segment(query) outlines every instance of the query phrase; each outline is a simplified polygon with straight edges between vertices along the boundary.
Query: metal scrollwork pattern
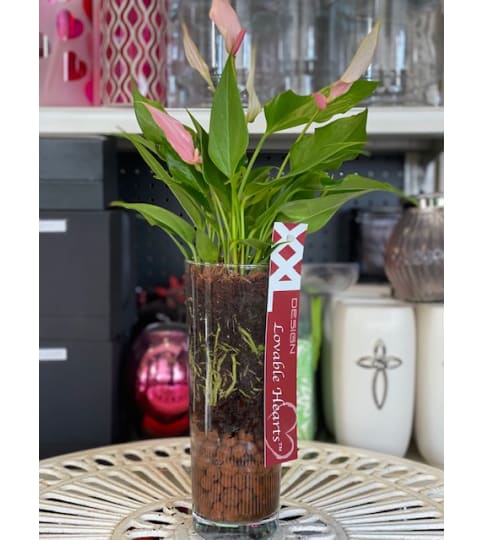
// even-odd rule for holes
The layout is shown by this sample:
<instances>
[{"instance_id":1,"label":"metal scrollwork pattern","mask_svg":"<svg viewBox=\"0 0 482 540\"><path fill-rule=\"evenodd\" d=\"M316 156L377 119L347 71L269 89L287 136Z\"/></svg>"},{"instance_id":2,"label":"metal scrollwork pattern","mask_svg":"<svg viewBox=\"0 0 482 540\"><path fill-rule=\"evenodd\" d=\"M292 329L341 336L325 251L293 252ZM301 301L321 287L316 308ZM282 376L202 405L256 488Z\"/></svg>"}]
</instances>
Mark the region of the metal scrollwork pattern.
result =
<instances>
[{"instance_id":1,"label":"metal scrollwork pattern","mask_svg":"<svg viewBox=\"0 0 482 540\"><path fill-rule=\"evenodd\" d=\"M111 446L69 454L41 461L39 470L40 500L39 538L52 540L165 539L198 538L191 530L191 492L189 438L173 438L144 441ZM305 538L362 540L367 539L442 539L444 530L443 513L443 471L414 462L370 451L302 440L299 444L299 459L283 465L280 520L283 539L298 540Z\"/></svg>"}]
</instances>

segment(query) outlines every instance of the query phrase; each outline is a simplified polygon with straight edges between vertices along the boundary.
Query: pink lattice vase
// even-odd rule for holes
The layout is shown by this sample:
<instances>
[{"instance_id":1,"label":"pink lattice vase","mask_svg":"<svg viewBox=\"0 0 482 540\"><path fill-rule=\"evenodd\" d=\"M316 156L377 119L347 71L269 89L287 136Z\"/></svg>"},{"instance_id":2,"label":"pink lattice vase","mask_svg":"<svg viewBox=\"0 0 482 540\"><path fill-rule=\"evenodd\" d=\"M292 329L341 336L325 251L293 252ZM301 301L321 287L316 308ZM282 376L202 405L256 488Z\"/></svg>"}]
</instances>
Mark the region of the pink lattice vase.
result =
<instances>
[{"instance_id":1,"label":"pink lattice vase","mask_svg":"<svg viewBox=\"0 0 482 540\"><path fill-rule=\"evenodd\" d=\"M166 98L167 74L167 45L168 39L167 30L168 0L101 0L100 11L100 45L101 73L100 78L101 100L104 105L127 105L132 103L131 79L134 79L141 93L145 96L164 103Z\"/></svg>"}]
</instances>

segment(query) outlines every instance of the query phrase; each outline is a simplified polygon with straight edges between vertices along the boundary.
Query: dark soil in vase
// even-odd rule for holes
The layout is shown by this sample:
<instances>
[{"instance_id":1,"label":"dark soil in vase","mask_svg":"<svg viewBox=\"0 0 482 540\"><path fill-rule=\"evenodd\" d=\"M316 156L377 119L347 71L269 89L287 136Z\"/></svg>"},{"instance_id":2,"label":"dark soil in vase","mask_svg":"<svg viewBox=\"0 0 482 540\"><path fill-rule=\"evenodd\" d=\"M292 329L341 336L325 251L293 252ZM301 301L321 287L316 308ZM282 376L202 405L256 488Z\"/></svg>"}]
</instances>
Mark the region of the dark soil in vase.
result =
<instances>
[{"instance_id":1,"label":"dark soil in vase","mask_svg":"<svg viewBox=\"0 0 482 540\"><path fill-rule=\"evenodd\" d=\"M264 395L263 391L265 327L268 277L266 271L255 270L239 273L222 266L190 265L186 288L186 301L188 316L190 360L191 451L192 467L193 511L204 519L222 523L249 523L265 519L277 512L279 504L280 466L266 468L263 464Z\"/></svg>"}]
</instances>

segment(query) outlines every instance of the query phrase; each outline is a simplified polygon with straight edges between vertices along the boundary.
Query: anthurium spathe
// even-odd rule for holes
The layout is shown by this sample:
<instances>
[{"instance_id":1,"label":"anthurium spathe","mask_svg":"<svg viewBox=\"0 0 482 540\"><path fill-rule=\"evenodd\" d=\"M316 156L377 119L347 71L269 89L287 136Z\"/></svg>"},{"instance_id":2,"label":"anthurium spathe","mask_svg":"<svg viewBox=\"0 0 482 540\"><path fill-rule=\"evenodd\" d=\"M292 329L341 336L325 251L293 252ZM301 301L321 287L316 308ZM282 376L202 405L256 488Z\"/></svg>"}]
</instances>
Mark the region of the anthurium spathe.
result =
<instances>
[{"instance_id":1,"label":"anthurium spathe","mask_svg":"<svg viewBox=\"0 0 482 540\"><path fill-rule=\"evenodd\" d=\"M167 140L172 147L184 162L193 165L200 164L202 160L198 149L194 147L194 144L192 136L182 123L165 112L156 108L149 104L145 103L144 105L151 114L154 121L164 133Z\"/></svg>"},{"instance_id":2,"label":"anthurium spathe","mask_svg":"<svg viewBox=\"0 0 482 540\"><path fill-rule=\"evenodd\" d=\"M326 109L328 102L327 98L321 93L313 93L312 95L318 108L322 110Z\"/></svg>"},{"instance_id":3,"label":"anthurium spathe","mask_svg":"<svg viewBox=\"0 0 482 540\"><path fill-rule=\"evenodd\" d=\"M189 63L205 80L212 91L214 92L215 88L210 75L209 69L205 61L202 57L197 47L190 36L184 21L181 21L181 27L183 35L183 44L186 57Z\"/></svg>"},{"instance_id":4,"label":"anthurium spathe","mask_svg":"<svg viewBox=\"0 0 482 540\"><path fill-rule=\"evenodd\" d=\"M255 90L255 68L256 48L255 44L252 48L252 52L250 62L250 67L248 76L246 84L246 88L248 95L248 106L247 110L246 115L247 122L253 122L256 118L258 114L262 111L262 107Z\"/></svg>"},{"instance_id":5,"label":"anthurium spathe","mask_svg":"<svg viewBox=\"0 0 482 540\"><path fill-rule=\"evenodd\" d=\"M347 92L353 83L363 75L372 61L377 45L380 26L380 21L377 21L369 33L361 42L351 62L338 81L331 86L328 101L331 101Z\"/></svg>"},{"instance_id":6,"label":"anthurium spathe","mask_svg":"<svg viewBox=\"0 0 482 540\"><path fill-rule=\"evenodd\" d=\"M167 114L162 105L147 99L134 89L134 108L142 134L125 134L151 169L155 178L165 184L182 207L185 218L156 205L117 201L112 204L136 211L150 224L162 228L176 244L185 258L196 262L238 264L253 264L267 260L273 247L271 241L274 221L295 221L307 223L309 233L320 230L346 202L372 191L386 191L404 198L404 194L389 184L352 174L339 178L333 171L362 154L366 143L367 109L356 114L344 115L374 92L378 83L359 79L370 63L375 50L379 27L379 22L361 44L353 60L339 80L309 95L300 95L290 90L279 93L263 105L257 99L254 86L255 74L253 55L247 83L249 97L248 110L243 109L234 56L245 34L236 14L227 0L212 0L210 15L224 37L228 55L220 77L214 89L208 130L189 112L192 126L187 127ZM258 158L268 139L277 133L294 127L300 127L280 165L259 165ZM251 141L247 124L263 112L266 122L265 131ZM195 69L208 73L195 44L189 39L185 44Z\"/></svg>"},{"instance_id":7,"label":"anthurium spathe","mask_svg":"<svg viewBox=\"0 0 482 540\"><path fill-rule=\"evenodd\" d=\"M228 0L213 0L209 14L210 18L215 24L223 36L225 43L226 51L234 55L235 56L239 48L246 33L246 30L242 28L237 15Z\"/></svg>"}]
</instances>

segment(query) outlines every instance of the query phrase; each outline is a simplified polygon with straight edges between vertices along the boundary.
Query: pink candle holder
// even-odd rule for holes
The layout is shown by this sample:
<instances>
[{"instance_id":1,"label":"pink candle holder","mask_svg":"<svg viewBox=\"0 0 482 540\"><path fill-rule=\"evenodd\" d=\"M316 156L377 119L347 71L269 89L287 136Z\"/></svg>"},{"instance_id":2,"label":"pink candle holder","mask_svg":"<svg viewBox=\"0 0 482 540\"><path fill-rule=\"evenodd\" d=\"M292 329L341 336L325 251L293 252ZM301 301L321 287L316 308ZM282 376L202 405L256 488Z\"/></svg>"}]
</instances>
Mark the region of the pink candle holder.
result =
<instances>
[{"instance_id":1,"label":"pink candle holder","mask_svg":"<svg viewBox=\"0 0 482 540\"><path fill-rule=\"evenodd\" d=\"M139 420L139 427L142 435L163 436L173 436L184 435L189 432L189 388L188 381L189 377L187 333L184 325L173 323L152 323L146 327L136 339L132 347L131 370L129 384L133 386L135 403Z\"/></svg>"}]
</instances>

